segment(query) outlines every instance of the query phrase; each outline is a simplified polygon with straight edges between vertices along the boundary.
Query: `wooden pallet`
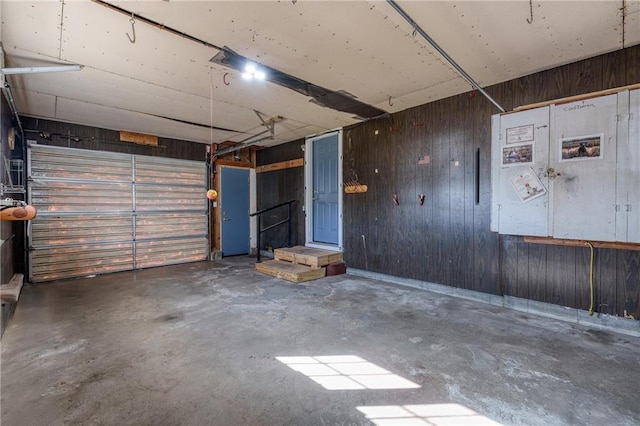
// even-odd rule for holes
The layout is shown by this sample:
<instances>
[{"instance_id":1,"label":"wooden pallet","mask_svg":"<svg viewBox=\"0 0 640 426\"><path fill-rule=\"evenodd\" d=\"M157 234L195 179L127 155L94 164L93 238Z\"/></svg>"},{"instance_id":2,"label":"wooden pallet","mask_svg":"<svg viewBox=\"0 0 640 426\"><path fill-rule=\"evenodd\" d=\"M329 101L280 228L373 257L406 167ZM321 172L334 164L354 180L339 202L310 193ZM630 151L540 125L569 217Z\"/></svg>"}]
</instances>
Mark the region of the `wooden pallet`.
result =
<instances>
[{"instance_id":1,"label":"wooden pallet","mask_svg":"<svg viewBox=\"0 0 640 426\"><path fill-rule=\"evenodd\" d=\"M342 252L338 252L301 246L297 246L289 248L280 248L274 250L274 259L290 262L295 264L306 265L312 268L319 268L328 265L332 263L341 262L343 258Z\"/></svg>"},{"instance_id":2,"label":"wooden pallet","mask_svg":"<svg viewBox=\"0 0 640 426\"><path fill-rule=\"evenodd\" d=\"M326 272L324 267L316 268L311 268L311 267L274 259L256 264L256 268L259 272L296 283L313 280L324 277Z\"/></svg>"}]
</instances>

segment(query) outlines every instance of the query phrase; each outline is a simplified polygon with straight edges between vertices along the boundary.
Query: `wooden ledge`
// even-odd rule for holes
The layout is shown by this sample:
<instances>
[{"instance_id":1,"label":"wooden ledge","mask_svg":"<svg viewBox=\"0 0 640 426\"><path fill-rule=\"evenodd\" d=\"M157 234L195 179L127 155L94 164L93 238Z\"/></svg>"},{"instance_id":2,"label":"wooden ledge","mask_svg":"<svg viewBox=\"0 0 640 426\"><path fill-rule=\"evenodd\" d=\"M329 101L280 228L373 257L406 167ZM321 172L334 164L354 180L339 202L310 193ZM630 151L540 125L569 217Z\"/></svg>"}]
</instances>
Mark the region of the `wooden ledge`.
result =
<instances>
[{"instance_id":1,"label":"wooden ledge","mask_svg":"<svg viewBox=\"0 0 640 426\"><path fill-rule=\"evenodd\" d=\"M502 114L501 115L533 109L551 105L558 105L583 100L589 99L601 96L604 96L621 92L627 90L640 89L640 83L636 83L630 85L608 89L595 92L571 96L548 101L545 101L531 104L517 107L512 110Z\"/></svg>"},{"instance_id":2,"label":"wooden ledge","mask_svg":"<svg viewBox=\"0 0 640 426\"><path fill-rule=\"evenodd\" d=\"M588 247L588 243L592 244L594 248L618 249L640 251L640 244L636 243L610 242L592 241L580 240L560 239L545 237L540 237L524 236L524 242L538 244L557 245L579 247Z\"/></svg>"},{"instance_id":3,"label":"wooden ledge","mask_svg":"<svg viewBox=\"0 0 640 426\"><path fill-rule=\"evenodd\" d=\"M274 163L256 167L256 173L260 173L291 168L299 167L304 166L304 158L300 158L296 159Z\"/></svg>"},{"instance_id":4,"label":"wooden ledge","mask_svg":"<svg viewBox=\"0 0 640 426\"><path fill-rule=\"evenodd\" d=\"M0 298L2 303L14 303L18 301L19 295L24 282L24 278L23 274L14 274L10 281L6 284L0 285Z\"/></svg>"}]
</instances>

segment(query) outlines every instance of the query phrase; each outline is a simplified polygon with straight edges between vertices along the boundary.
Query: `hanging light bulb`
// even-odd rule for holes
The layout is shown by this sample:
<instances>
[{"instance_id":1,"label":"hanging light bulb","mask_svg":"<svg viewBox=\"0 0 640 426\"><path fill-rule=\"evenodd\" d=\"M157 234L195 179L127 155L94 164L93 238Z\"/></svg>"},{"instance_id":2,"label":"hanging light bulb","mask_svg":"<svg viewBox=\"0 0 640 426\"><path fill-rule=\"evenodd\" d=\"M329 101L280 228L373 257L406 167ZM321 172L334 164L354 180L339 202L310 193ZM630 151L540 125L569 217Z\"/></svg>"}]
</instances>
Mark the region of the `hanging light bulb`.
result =
<instances>
[{"instance_id":1,"label":"hanging light bulb","mask_svg":"<svg viewBox=\"0 0 640 426\"><path fill-rule=\"evenodd\" d=\"M254 73L254 77L258 80L265 80L266 76L265 72L258 70Z\"/></svg>"}]
</instances>

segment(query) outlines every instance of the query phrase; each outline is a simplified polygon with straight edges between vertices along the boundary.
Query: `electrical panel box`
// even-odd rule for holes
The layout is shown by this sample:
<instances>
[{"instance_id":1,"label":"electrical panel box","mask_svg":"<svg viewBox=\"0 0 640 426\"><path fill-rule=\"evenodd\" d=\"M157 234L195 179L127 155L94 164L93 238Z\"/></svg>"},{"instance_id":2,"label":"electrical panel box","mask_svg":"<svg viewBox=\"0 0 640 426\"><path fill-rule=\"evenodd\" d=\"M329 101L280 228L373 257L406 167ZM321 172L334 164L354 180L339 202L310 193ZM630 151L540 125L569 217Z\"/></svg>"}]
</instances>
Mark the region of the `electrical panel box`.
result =
<instances>
[{"instance_id":1,"label":"electrical panel box","mask_svg":"<svg viewBox=\"0 0 640 426\"><path fill-rule=\"evenodd\" d=\"M502 234L551 237L597 241L640 242L640 89L566 103L492 116L492 205L491 230Z\"/></svg>"}]
</instances>

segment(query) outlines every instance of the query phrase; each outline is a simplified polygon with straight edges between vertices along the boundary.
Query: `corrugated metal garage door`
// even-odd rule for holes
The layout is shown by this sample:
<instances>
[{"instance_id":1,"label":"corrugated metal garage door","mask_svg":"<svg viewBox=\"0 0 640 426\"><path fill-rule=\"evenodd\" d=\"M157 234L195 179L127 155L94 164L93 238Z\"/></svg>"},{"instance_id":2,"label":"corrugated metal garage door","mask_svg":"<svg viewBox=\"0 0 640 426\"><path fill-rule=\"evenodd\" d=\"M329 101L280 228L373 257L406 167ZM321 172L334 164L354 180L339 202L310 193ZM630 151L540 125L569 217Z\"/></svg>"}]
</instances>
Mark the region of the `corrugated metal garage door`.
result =
<instances>
[{"instance_id":1,"label":"corrugated metal garage door","mask_svg":"<svg viewBox=\"0 0 640 426\"><path fill-rule=\"evenodd\" d=\"M208 205L204 195L206 191L206 165L201 162L35 145L29 148L29 200L38 210L37 216L29 225L30 281L35 282L204 260L208 258Z\"/></svg>"}]
</instances>

